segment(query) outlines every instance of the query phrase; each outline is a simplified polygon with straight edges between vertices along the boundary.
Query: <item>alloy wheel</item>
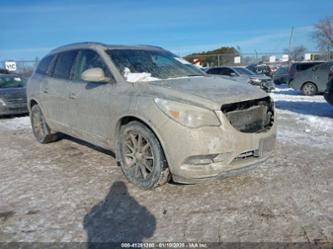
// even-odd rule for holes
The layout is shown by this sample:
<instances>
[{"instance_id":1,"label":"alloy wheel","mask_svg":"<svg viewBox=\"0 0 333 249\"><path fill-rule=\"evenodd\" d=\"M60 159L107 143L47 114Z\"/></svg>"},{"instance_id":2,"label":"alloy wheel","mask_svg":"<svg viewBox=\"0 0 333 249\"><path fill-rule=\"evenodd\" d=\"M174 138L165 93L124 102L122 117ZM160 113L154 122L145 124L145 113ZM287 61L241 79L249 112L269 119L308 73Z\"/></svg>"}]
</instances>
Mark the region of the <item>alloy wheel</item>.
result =
<instances>
[{"instance_id":1,"label":"alloy wheel","mask_svg":"<svg viewBox=\"0 0 333 249\"><path fill-rule=\"evenodd\" d=\"M139 133L131 130L126 134L126 139L124 145L123 152L124 150L124 157L126 166L129 170L131 172L132 176L136 178L147 179L152 173L154 165L154 157L150 142L143 136Z\"/></svg>"}]
</instances>

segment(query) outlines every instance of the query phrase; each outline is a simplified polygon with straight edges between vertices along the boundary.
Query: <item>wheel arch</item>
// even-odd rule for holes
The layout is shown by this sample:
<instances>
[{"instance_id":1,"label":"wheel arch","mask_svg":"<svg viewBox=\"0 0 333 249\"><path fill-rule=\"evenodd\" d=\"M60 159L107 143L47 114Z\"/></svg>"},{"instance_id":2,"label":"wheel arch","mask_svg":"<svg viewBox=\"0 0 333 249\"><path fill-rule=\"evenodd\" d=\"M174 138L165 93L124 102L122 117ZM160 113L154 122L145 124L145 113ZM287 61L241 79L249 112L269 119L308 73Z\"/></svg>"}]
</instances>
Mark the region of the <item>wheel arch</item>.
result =
<instances>
[{"instance_id":1,"label":"wheel arch","mask_svg":"<svg viewBox=\"0 0 333 249\"><path fill-rule=\"evenodd\" d=\"M319 90L318 86L315 82L311 81L305 81L301 86L300 90L303 90L304 85L308 83L313 84L315 86L316 90L316 94L317 94Z\"/></svg>"},{"instance_id":2,"label":"wheel arch","mask_svg":"<svg viewBox=\"0 0 333 249\"><path fill-rule=\"evenodd\" d=\"M38 105L40 104L34 99L30 99L28 105L29 112L31 112L31 108L35 105L37 104Z\"/></svg>"},{"instance_id":3,"label":"wheel arch","mask_svg":"<svg viewBox=\"0 0 333 249\"><path fill-rule=\"evenodd\" d=\"M303 88L305 84L310 83L314 85L317 89L318 91L318 87L316 83L312 81L306 81L302 83L301 88L302 89Z\"/></svg>"},{"instance_id":4,"label":"wheel arch","mask_svg":"<svg viewBox=\"0 0 333 249\"><path fill-rule=\"evenodd\" d=\"M167 151L165 148L166 147L156 129L149 121L142 118L140 118L134 115L127 115L122 117L118 120L118 121L115 128L114 135L115 140L114 145L114 146L116 153L117 161L119 161L118 158L119 153L118 149L119 137L121 127L133 121L137 121L145 125L148 129L152 131L152 132L156 137L162 148L165 159L170 170L171 170L169 166L169 159Z\"/></svg>"}]
</instances>

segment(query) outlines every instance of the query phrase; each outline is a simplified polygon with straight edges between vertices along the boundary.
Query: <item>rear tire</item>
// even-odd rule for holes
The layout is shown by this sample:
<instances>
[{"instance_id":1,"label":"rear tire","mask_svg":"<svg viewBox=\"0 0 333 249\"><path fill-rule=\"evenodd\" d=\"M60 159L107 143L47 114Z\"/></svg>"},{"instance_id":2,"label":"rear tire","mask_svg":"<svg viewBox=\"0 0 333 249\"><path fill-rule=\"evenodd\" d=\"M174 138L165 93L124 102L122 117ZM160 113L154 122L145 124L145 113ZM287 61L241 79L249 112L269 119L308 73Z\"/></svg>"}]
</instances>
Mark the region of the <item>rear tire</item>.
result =
<instances>
[{"instance_id":1,"label":"rear tire","mask_svg":"<svg viewBox=\"0 0 333 249\"><path fill-rule=\"evenodd\" d=\"M310 82L306 82L305 85L304 83L301 89L303 94L307 96L312 96L316 94L317 94L317 87L314 83Z\"/></svg>"},{"instance_id":2,"label":"rear tire","mask_svg":"<svg viewBox=\"0 0 333 249\"><path fill-rule=\"evenodd\" d=\"M51 133L51 130L47 124L45 120L45 118L39 106L36 103L31 109L31 114L30 116L33 133L35 137L38 142L44 144L53 142L57 140L58 140L58 134L54 133Z\"/></svg>"},{"instance_id":3,"label":"rear tire","mask_svg":"<svg viewBox=\"0 0 333 249\"><path fill-rule=\"evenodd\" d=\"M118 154L117 156L120 162L121 168L127 179L134 184L144 189L151 189L164 184L170 180L170 173L161 145L153 132L143 124L137 121L133 121L121 127L120 131L118 147Z\"/></svg>"}]
</instances>

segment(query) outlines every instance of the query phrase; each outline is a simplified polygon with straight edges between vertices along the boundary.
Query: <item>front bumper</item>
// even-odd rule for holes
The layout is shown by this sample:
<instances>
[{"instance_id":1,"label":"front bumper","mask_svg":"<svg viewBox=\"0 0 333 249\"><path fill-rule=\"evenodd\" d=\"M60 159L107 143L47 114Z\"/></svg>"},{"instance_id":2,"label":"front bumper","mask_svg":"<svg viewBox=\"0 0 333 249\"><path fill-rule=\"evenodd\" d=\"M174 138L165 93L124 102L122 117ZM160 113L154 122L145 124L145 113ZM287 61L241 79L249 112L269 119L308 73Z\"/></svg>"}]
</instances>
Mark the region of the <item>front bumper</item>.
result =
<instances>
[{"instance_id":1,"label":"front bumper","mask_svg":"<svg viewBox=\"0 0 333 249\"><path fill-rule=\"evenodd\" d=\"M0 104L0 115L16 115L29 113L28 112L27 104L22 104L8 105L4 106Z\"/></svg>"},{"instance_id":2,"label":"front bumper","mask_svg":"<svg viewBox=\"0 0 333 249\"><path fill-rule=\"evenodd\" d=\"M220 127L204 127L196 129L191 129L180 125L167 117L164 117L163 125L160 134L163 134L163 145L174 181L182 183L193 183L200 182L208 178L217 177L231 171L245 167L263 161L269 157L274 148L276 137L276 114L275 114L273 126L269 130L258 133L244 133L235 129L221 112L218 112L219 118L222 124Z\"/></svg>"}]
</instances>

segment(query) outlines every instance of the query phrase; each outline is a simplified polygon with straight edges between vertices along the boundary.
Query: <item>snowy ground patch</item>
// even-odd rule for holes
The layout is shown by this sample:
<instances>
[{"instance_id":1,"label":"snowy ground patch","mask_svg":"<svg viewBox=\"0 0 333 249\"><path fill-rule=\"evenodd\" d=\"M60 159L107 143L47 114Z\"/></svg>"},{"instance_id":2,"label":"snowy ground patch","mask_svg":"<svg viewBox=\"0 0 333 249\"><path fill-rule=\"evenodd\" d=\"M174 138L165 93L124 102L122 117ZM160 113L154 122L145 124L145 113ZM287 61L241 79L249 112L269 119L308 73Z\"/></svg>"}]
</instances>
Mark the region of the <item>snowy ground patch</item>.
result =
<instances>
[{"instance_id":1,"label":"snowy ground patch","mask_svg":"<svg viewBox=\"0 0 333 249\"><path fill-rule=\"evenodd\" d=\"M330 137L333 131L333 106L329 105L324 99L322 95L310 96L303 96L300 92L283 85L281 86L276 86L276 88L271 94L272 98L274 99L278 115L278 139L283 142L287 142L295 144L300 144L309 145L317 147L326 146L329 144L333 146L333 142Z\"/></svg>"},{"instance_id":2,"label":"snowy ground patch","mask_svg":"<svg viewBox=\"0 0 333 249\"><path fill-rule=\"evenodd\" d=\"M31 128L30 120L29 116L25 116L27 117L18 117L6 119L0 119L0 127L3 128L11 130L16 130L27 129Z\"/></svg>"}]
</instances>

